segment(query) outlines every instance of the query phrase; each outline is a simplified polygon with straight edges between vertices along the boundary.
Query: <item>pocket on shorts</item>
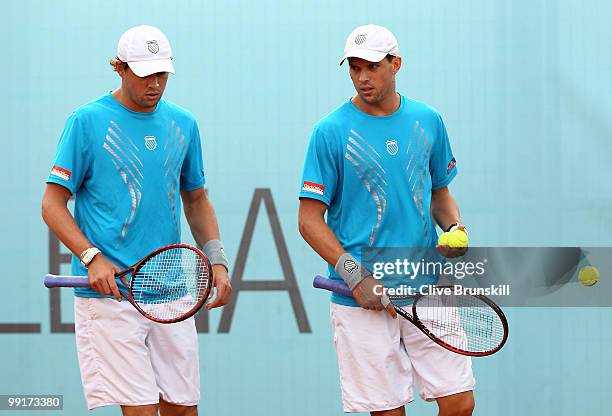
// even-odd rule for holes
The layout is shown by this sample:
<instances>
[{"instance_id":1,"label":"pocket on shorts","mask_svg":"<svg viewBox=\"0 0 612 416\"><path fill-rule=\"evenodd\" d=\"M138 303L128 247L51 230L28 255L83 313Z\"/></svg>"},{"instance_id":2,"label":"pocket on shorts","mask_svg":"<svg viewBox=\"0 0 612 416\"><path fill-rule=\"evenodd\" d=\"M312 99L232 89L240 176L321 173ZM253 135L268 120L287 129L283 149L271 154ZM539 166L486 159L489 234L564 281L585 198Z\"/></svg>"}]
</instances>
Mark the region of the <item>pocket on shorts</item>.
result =
<instances>
[{"instance_id":1,"label":"pocket on shorts","mask_svg":"<svg viewBox=\"0 0 612 416\"><path fill-rule=\"evenodd\" d=\"M336 319L334 311L334 304L330 302L330 321L332 326L332 330L333 340L334 346L337 346L337 342L336 323Z\"/></svg>"},{"instance_id":2,"label":"pocket on shorts","mask_svg":"<svg viewBox=\"0 0 612 416\"><path fill-rule=\"evenodd\" d=\"M99 317L99 315L96 308L96 304L94 300L94 298L87 298L86 304L87 312L87 319L90 320L97 320Z\"/></svg>"}]
</instances>

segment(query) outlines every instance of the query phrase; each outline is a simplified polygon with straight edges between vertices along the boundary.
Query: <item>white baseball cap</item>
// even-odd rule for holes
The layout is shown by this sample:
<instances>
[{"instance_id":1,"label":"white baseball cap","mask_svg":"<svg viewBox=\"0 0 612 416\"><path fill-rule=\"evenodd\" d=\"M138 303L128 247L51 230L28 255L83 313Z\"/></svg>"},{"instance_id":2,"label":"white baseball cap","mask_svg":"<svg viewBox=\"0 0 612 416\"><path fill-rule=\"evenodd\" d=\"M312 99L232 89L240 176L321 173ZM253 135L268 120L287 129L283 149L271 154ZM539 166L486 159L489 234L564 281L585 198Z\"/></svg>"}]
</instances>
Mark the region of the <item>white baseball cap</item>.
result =
<instances>
[{"instance_id":1,"label":"white baseball cap","mask_svg":"<svg viewBox=\"0 0 612 416\"><path fill-rule=\"evenodd\" d=\"M344 54L340 62L340 66L347 58L354 57L361 58L371 62L381 62L387 55L400 56L398 43L397 40L391 31L382 26L371 24L356 27L347 38L344 50Z\"/></svg>"},{"instance_id":2,"label":"white baseball cap","mask_svg":"<svg viewBox=\"0 0 612 416\"><path fill-rule=\"evenodd\" d=\"M176 74L172 62L172 50L169 42L165 35L156 27L145 25L129 28L120 38L117 49L117 58L123 62L127 62L131 70L139 77L145 77L154 73L161 72L167 72Z\"/></svg>"}]
</instances>

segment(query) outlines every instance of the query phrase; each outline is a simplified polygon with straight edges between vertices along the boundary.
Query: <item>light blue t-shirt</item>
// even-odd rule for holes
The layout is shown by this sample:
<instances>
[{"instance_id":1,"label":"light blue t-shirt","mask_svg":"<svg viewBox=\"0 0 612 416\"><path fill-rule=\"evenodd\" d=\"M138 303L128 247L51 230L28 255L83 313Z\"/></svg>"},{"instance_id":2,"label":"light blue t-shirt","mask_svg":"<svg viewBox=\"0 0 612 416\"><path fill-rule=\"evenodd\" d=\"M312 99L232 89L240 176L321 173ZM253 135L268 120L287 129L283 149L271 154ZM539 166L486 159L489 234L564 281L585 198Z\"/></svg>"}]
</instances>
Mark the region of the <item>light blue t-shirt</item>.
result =
<instances>
[{"instance_id":1,"label":"light blue t-shirt","mask_svg":"<svg viewBox=\"0 0 612 416\"><path fill-rule=\"evenodd\" d=\"M178 106L162 99L152 113L134 112L124 107L109 93L76 109L68 119L60 139L48 182L65 186L75 197L74 217L81 230L93 245L101 250L105 257L122 269L127 268L158 247L180 242L181 229L180 225L181 209L180 191L190 191L203 187L205 182L200 138L197 124L192 114ZM87 271L74 255L72 261L72 274L87 276ZM96 291L75 288L75 295L84 297L102 297Z\"/></svg>"},{"instance_id":2,"label":"light blue t-shirt","mask_svg":"<svg viewBox=\"0 0 612 416\"><path fill-rule=\"evenodd\" d=\"M299 197L317 199L328 205L327 222L345 250L360 260L363 249L381 247L435 247L437 240L435 225L430 215L431 191L447 186L456 175L457 170L443 121L438 112L425 104L401 95L401 104L397 111L390 115L382 117L373 116L360 111L350 100L322 119L314 127L307 150ZM357 307L355 300L333 293L332 302ZM423 284L435 283L437 277L421 275L410 284L417 287ZM329 278L341 279L335 272L329 265Z\"/></svg>"}]
</instances>

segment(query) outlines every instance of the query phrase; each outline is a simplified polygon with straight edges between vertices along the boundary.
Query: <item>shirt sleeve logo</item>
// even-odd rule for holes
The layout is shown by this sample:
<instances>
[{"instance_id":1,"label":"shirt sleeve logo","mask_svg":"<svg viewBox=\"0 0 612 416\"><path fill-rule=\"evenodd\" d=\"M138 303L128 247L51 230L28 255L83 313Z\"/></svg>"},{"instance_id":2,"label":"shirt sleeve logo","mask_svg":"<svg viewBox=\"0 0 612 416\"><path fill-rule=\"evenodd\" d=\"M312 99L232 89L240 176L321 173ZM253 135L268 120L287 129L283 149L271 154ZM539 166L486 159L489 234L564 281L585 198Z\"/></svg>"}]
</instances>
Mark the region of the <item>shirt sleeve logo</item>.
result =
<instances>
[{"instance_id":1,"label":"shirt sleeve logo","mask_svg":"<svg viewBox=\"0 0 612 416\"><path fill-rule=\"evenodd\" d=\"M65 169L58 166L53 166L50 174L66 181L70 179L71 175L71 171Z\"/></svg>"},{"instance_id":2,"label":"shirt sleeve logo","mask_svg":"<svg viewBox=\"0 0 612 416\"><path fill-rule=\"evenodd\" d=\"M306 181L303 181L302 191L316 193L314 194L324 195L324 186L320 184L315 183Z\"/></svg>"},{"instance_id":3,"label":"shirt sleeve logo","mask_svg":"<svg viewBox=\"0 0 612 416\"><path fill-rule=\"evenodd\" d=\"M455 167L456 163L456 161L454 157L449 163L447 169L447 174L451 172L451 170Z\"/></svg>"}]
</instances>

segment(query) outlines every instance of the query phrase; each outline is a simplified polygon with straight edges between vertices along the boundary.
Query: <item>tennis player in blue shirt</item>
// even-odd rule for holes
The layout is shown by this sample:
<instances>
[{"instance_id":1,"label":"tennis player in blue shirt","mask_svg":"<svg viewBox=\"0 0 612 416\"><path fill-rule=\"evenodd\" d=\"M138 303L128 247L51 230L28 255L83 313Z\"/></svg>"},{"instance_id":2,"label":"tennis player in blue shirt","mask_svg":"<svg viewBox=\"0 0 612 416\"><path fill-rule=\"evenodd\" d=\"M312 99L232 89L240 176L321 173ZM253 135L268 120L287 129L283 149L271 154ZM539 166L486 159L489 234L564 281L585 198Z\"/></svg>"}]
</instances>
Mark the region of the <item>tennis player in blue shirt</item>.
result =
<instances>
[{"instance_id":1,"label":"tennis player in blue shirt","mask_svg":"<svg viewBox=\"0 0 612 416\"><path fill-rule=\"evenodd\" d=\"M70 115L62 133L43 198L42 215L49 227L72 252L72 274L87 275L92 289L75 289L75 327L78 357L85 397L89 409L111 405L120 405L124 415L196 415L200 397L199 350L194 317L172 325L157 324L145 318L120 297L115 273L126 268L159 247L181 242L181 199L192 234L211 262L215 279L216 297L207 306L208 310L228 303L231 290L227 272L228 266L221 244L215 212L206 192L199 131L194 116L184 109L162 98L170 72L174 74L170 42L160 30L151 26L137 26L126 31L119 41L116 58L110 63L121 79L121 87L78 108ZM66 206L71 194L75 196L74 218Z\"/></svg>"},{"instance_id":2,"label":"tennis player in blue shirt","mask_svg":"<svg viewBox=\"0 0 612 416\"><path fill-rule=\"evenodd\" d=\"M348 61L349 73L357 94L319 121L313 129L306 155L300 192L299 229L303 237L329 265L329 278L344 280L352 290L354 299L332 294L331 318L339 367L344 411L389 416L405 415L405 405L413 400L413 386L417 386L421 397L428 401L437 401L440 416L470 416L474 407L473 390L475 384L470 358L449 352L435 344L408 321L396 318L395 311L379 290L373 290L380 282L361 270L361 254L364 249L379 247L408 247L435 248L437 243L436 224L446 231L466 228L461 224L458 207L448 188L457 171L444 123L438 112L430 106L397 93L395 79L402 63L396 38L388 29L375 25L357 27L348 37L341 63ZM441 246L437 248L443 256L452 257L463 254L465 250ZM413 284L435 283L429 276L422 276Z\"/></svg>"}]
</instances>

